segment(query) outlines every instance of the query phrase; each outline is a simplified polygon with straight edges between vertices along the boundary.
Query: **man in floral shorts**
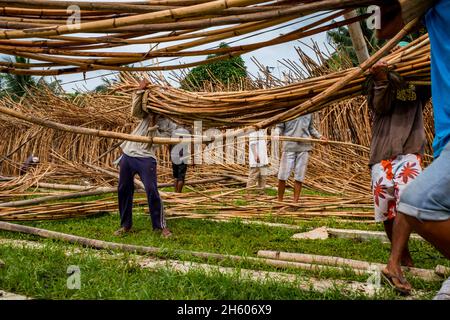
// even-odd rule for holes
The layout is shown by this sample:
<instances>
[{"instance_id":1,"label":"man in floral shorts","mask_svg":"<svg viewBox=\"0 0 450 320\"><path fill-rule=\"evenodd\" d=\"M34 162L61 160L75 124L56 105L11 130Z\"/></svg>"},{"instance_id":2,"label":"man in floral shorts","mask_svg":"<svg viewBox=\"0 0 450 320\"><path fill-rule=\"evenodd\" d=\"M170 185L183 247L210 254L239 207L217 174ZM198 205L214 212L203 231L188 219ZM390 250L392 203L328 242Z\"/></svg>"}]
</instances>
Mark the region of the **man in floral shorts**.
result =
<instances>
[{"instance_id":1,"label":"man in floral shorts","mask_svg":"<svg viewBox=\"0 0 450 320\"><path fill-rule=\"evenodd\" d=\"M418 176L422 171L421 161L426 141L422 110L425 103L430 97L430 87L422 87L406 83L398 74L388 71L386 62L380 61L372 67L368 82L368 103L373 115L371 151L369 164L371 168L373 194L375 210L375 220L383 223L388 238L392 241L394 221L397 214L397 207L400 197L406 186ZM413 262L407 247L403 251L401 261L403 265L412 266Z\"/></svg>"}]
</instances>

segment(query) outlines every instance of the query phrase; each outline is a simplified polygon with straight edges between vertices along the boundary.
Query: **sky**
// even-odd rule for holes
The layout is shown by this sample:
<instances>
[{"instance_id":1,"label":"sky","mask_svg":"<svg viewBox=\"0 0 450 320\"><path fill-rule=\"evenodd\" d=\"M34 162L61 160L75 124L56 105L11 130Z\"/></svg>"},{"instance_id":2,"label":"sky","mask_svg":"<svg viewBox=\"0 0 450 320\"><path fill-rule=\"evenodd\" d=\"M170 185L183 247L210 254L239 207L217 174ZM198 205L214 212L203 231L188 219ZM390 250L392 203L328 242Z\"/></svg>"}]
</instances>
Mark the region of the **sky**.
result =
<instances>
[{"instance_id":1,"label":"sky","mask_svg":"<svg viewBox=\"0 0 450 320\"><path fill-rule=\"evenodd\" d=\"M297 53L294 47L299 47L314 59L316 57L308 46L303 44L299 40L264 48L242 55L249 73L255 75L258 73L258 67L250 60L253 56L263 65L271 67L272 73L275 77L281 78L282 72L288 69L278 61L282 59L287 59L299 62ZM68 92L92 90L99 85L103 84L103 78L114 78L117 72L106 70L101 71L94 71L83 74L76 74L53 77L46 77L47 81L59 80L63 87ZM232 45L241 45L268 40L297 29L302 26L307 25L318 18L307 17L308 19L302 18L283 24L281 29L276 26L263 30L264 32L258 31L256 35L250 38L246 35L230 38L223 41L228 43L233 41ZM311 45L312 41L317 42L320 48L325 52L334 51L327 44L325 32L311 37L301 39L302 42ZM108 49L104 51L114 51L147 52L149 49L149 44L144 45L136 45L124 47ZM206 59L206 56L203 57L187 57L165 63L166 58L157 60L161 65L183 63ZM193 48L196 50L201 49L211 48L220 44L217 42ZM170 80L169 74L174 71L162 72L172 85L177 86L176 82ZM153 62L148 61L144 63L145 66ZM170 42L168 45L176 44L178 42ZM88 33L81 36L90 36ZM75 34L77 37L81 34ZM276 28L277 30L269 31Z\"/></svg>"}]
</instances>

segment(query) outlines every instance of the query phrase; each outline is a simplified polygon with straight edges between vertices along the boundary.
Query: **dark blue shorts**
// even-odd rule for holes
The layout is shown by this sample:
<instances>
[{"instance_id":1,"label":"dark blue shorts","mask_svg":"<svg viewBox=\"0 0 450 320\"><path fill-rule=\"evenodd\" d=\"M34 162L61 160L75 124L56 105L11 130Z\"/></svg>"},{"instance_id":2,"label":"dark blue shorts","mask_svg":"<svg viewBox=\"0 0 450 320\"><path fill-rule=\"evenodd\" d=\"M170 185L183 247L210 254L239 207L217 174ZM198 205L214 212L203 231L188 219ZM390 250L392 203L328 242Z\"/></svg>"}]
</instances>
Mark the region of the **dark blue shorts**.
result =
<instances>
[{"instance_id":1,"label":"dark blue shorts","mask_svg":"<svg viewBox=\"0 0 450 320\"><path fill-rule=\"evenodd\" d=\"M187 170L187 164L181 163L182 164L178 164L172 163L172 165L173 177L178 181L184 181L185 179L186 174Z\"/></svg>"}]
</instances>

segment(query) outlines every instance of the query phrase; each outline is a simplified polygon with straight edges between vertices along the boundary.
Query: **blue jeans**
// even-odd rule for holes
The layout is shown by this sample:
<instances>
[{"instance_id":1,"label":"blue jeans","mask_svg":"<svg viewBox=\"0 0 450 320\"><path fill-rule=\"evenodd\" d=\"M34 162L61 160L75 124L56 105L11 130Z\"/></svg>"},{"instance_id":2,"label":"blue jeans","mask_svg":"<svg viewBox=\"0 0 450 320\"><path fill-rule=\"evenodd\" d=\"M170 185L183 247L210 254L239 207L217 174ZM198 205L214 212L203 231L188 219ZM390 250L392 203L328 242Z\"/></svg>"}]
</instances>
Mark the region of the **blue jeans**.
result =
<instances>
[{"instance_id":1,"label":"blue jeans","mask_svg":"<svg viewBox=\"0 0 450 320\"><path fill-rule=\"evenodd\" d=\"M450 219L450 143L448 143L442 152L440 156L413 181L406 188L400 198L400 202L398 206L398 211L405 214L421 220L436 221L444 221Z\"/></svg>"}]
</instances>

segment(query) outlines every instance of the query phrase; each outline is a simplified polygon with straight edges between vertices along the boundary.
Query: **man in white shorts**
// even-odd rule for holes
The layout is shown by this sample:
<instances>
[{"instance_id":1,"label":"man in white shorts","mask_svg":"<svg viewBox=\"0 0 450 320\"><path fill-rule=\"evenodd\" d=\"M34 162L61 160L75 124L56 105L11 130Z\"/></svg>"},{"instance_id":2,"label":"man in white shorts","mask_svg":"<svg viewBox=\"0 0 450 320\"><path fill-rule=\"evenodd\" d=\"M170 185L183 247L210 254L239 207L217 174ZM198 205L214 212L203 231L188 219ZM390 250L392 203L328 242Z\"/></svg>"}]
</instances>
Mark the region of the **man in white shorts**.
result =
<instances>
[{"instance_id":1,"label":"man in white shorts","mask_svg":"<svg viewBox=\"0 0 450 320\"><path fill-rule=\"evenodd\" d=\"M294 170L294 202L297 203L301 193L303 182L305 178L308 161L309 157L309 153L312 149L312 143L306 142L283 141L282 153L278 175L278 201L282 202L284 195L286 183L290 176L292 171ZM280 136L296 137L301 138L312 138L326 140L315 128L312 114L308 114L277 125L276 127Z\"/></svg>"}]
</instances>

